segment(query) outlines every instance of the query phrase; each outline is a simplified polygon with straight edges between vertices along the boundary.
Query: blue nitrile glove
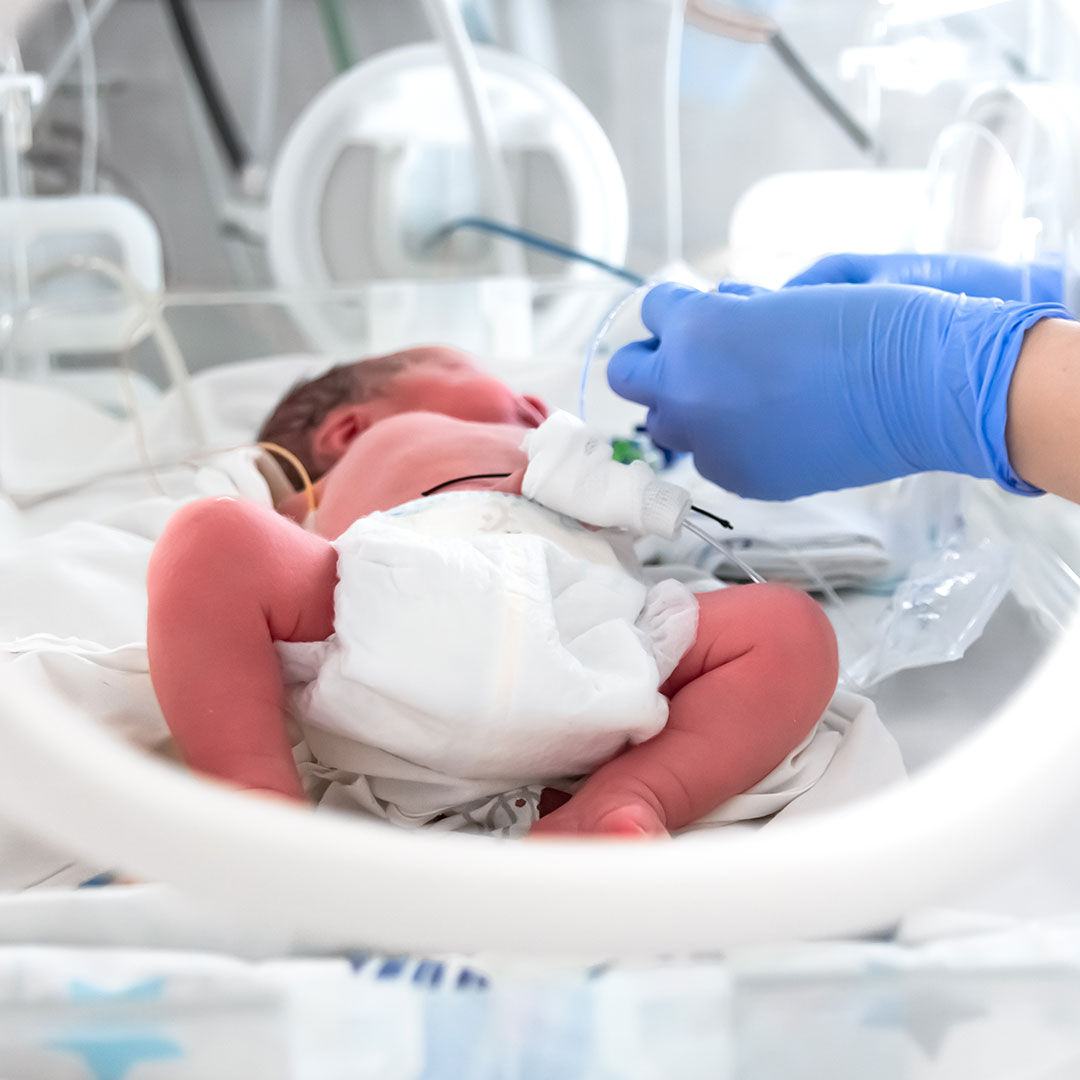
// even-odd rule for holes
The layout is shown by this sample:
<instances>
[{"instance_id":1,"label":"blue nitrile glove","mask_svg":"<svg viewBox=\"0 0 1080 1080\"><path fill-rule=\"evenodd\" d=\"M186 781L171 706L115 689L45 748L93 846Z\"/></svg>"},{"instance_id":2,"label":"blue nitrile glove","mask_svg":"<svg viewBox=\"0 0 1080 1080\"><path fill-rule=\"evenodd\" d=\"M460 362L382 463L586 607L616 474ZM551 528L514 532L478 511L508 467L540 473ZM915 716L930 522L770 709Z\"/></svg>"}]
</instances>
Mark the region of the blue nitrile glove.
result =
<instances>
[{"instance_id":1,"label":"blue nitrile glove","mask_svg":"<svg viewBox=\"0 0 1080 1080\"><path fill-rule=\"evenodd\" d=\"M788 282L787 287L830 283L919 285L972 296L1037 303L1048 302L1062 303L1064 293L1063 268L1061 260L1046 259L1026 264L1010 264L976 256L944 254L893 253L880 255L840 254L826 256Z\"/></svg>"},{"instance_id":2,"label":"blue nitrile glove","mask_svg":"<svg viewBox=\"0 0 1080 1080\"><path fill-rule=\"evenodd\" d=\"M924 470L946 470L993 478L1010 491L1037 492L1014 473L1006 455L1005 434L1007 392L1025 330L1044 317L1070 317L1059 304L1032 305L966 297L913 286L826 285L768 291L732 284L707 293L667 282L652 289L645 298L641 317L655 338L621 347L609 361L608 380L617 394L649 406L648 431L659 446L692 453L699 472L722 486L744 496L778 499L875 482Z\"/></svg>"}]
</instances>

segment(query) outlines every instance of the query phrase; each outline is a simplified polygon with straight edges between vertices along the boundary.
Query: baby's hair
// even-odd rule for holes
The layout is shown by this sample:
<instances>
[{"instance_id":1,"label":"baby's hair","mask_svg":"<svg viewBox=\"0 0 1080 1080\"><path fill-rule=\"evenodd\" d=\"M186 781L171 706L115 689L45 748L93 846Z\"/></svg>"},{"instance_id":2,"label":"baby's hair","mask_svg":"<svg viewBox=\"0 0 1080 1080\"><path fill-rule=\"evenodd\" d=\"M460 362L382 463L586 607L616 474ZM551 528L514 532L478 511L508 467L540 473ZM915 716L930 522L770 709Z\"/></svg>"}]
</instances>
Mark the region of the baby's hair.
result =
<instances>
[{"instance_id":1,"label":"baby's hair","mask_svg":"<svg viewBox=\"0 0 1080 1080\"><path fill-rule=\"evenodd\" d=\"M428 357L431 353L428 349L416 348L378 357L338 364L317 378L296 383L278 404L257 433L257 441L277 444L294 454L307 470L312 481L317 479L326 471L318 467L312 451L313 434L334 408L343 404L364 402L384 394L392 380L407 367ZM282 466L293 486L299 489L303 482L294 468L283 461Z\"/></svg>"}]
</instances>

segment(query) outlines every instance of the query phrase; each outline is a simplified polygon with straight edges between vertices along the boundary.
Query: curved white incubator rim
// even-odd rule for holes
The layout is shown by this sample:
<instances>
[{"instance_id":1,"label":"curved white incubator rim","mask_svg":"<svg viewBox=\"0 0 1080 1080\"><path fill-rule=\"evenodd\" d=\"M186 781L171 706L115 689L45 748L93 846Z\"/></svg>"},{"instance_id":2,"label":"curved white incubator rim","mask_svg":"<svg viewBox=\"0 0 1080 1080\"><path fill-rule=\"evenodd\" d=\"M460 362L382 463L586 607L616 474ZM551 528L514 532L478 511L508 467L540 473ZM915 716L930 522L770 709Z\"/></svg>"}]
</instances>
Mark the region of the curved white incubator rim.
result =
<instances>
[{"instance_id":1,"label":"curved white incubator rim","mask_svg":"<svg viewBox=\"0 0 1080 1080\"><path fill-rule=\"evenodd\" d=\"M744 944L856 934L886 927L913 908L939 899L1020 854L1072 802L1080 770L1080 731L1073 704L1075 658L1080 652L1080 622L1074 617L1041 666L982 730L910 781L848 806L754 833L713 835L708 842L582 841L523 842L409 831L251 798L153 760L101 730L84 713L58 711L29 683L12 680L0 707L0 812L76 853L118 865L129 873L170 884L231 914L255 913L309 948L363 945L414 951L626 956L721 949Z\"/></svg>"}]
</instances>

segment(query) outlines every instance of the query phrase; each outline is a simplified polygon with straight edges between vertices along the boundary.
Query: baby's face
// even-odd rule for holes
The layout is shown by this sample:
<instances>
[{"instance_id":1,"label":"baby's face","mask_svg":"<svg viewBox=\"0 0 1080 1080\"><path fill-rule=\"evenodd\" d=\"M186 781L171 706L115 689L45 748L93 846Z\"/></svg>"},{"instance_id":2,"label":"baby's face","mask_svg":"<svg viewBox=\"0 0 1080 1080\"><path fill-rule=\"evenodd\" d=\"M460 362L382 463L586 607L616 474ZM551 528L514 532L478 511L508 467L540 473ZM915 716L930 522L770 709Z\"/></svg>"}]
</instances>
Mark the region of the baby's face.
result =
<instances>
[{"instance_id":1,"label":"baby's face","mask_svg":"<svg viewBox=\"0 0 1080 1080\"><path fill-rule=\"evenodd\" d=\"M495 490L519 493L528 457L521 448L524 432L520 423L479 422L431 412L412 411L390 416L373 424L352 442L342 458L324 479L317 517L318 533L334 539L360 517L420 498L425 491L462 477L485 473L509 474L505 477L457 482L440 490Z\"/></svg>"},{"instance_id":2,"label":"baby's face","mask_svg":"<svg viewBox=\"0 0 1080 1080\"><path fill-rule=\"evenodd\" d=\"M425 356L397 375L382 396L371 403L379 419L395 414L417 411L440 413L463 420L537 427L546 416L546 409L537 399L517 394L502 382L479 369L468 354L449 347L433 346L425 350Z\"/></svg>"}]
</instances>

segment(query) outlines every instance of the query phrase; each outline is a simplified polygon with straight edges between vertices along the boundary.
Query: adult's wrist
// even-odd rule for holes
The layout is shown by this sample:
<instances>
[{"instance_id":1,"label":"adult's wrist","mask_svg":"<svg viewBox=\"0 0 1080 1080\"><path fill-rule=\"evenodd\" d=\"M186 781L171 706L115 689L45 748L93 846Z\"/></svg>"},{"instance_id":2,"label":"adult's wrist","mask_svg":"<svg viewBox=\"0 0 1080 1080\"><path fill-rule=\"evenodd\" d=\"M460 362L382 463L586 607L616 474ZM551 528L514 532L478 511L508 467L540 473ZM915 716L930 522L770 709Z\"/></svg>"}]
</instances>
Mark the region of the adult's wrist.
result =
<instances>
[{"instance_id":1,"label":"adult's wrist","mask_svg":"<svg viewBox=\"0 0 1080 1080\"><path fill-rule=\"evenodd\" d=\"M970 301L962 304L957 314L958 323L969 324L964 333L968 378L974 401L974 434L985 471L980 472L973 468L966 471L993 479L1004 489L1016 494L1034 495L1042 493L1043 488L1017 468L1008 448L1006 434L1009 394L1017 365L1029 332L1043 322L1068 320L1068 313L1060 304L1047 303L1027 304L1016 302L986 301Z\"/></svg>"},{"instance_id":2,"label":"adult's wrist","mask_svg":"<svg viewBox=\"0 0 1080 1080\"><path fill-rule=\"evenodd\" d=\"M1008 389L1005 440L1010 466L1030 486L1080 501L1080 324L1065 316L1042 319L1026 330Z\"/></svg>"}]
</instances>

